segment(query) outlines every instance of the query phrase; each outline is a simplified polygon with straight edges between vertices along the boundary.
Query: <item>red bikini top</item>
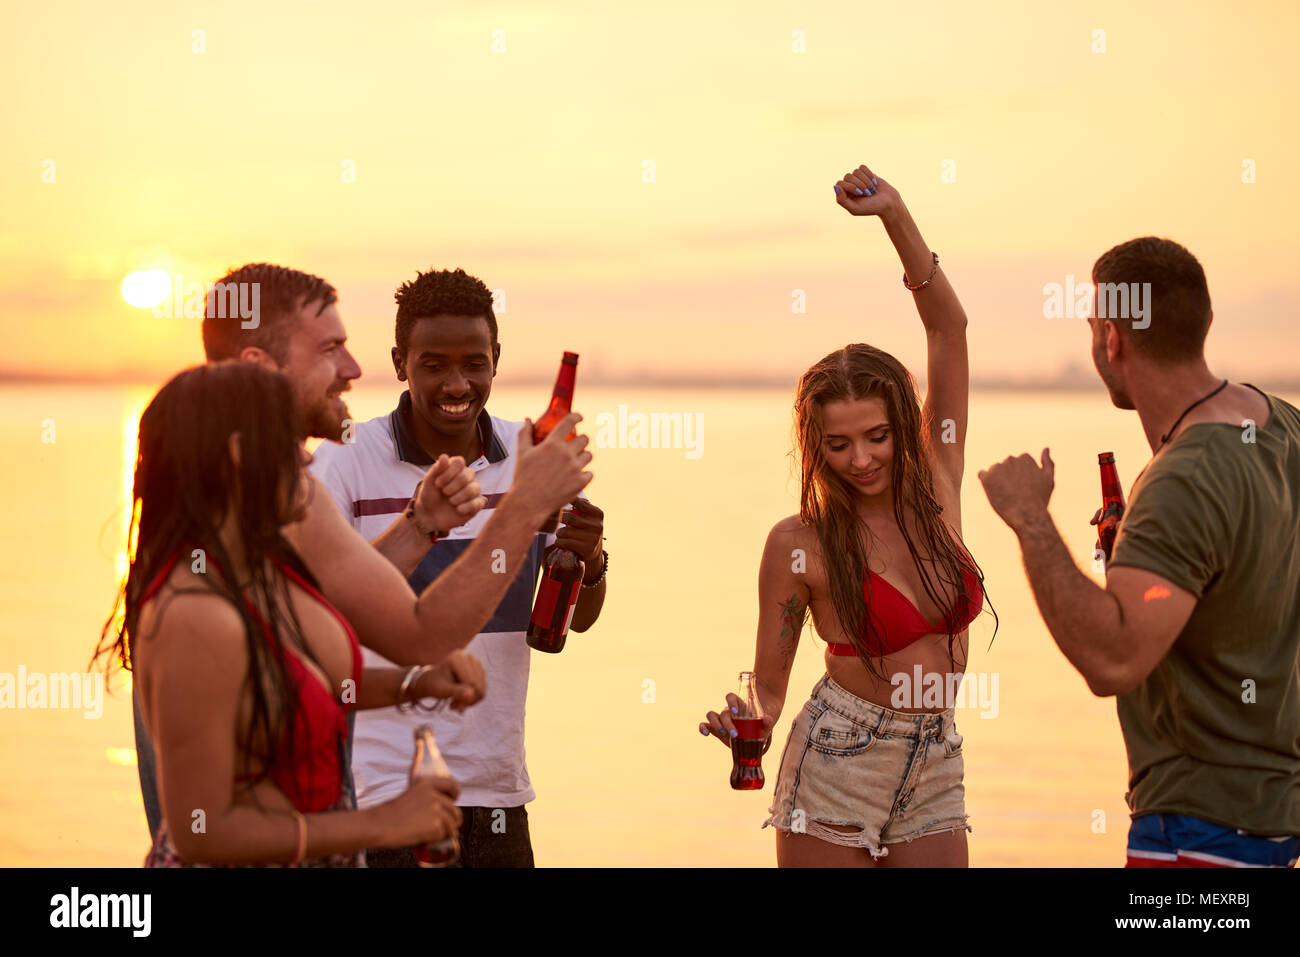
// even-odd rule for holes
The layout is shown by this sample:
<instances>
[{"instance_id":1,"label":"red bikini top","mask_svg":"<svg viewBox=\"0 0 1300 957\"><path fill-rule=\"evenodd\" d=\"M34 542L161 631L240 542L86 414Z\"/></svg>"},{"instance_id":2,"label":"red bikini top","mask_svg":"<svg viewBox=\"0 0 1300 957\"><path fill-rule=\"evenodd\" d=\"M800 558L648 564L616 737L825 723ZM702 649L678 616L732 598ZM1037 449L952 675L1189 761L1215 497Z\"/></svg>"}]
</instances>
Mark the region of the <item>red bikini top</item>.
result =
<instances>
[{"instance_id":1,"label":"red bikini top","mask_svg":"<svg viewBox=\"0 0 1300 957\"><path fill-rule=\"evenodd\" d=\"M896 654L927 634L947 634L947 626L942 620L937 624L929 623L914 605L894 586L882 577L869 570L864 583L864 600L877 635L882 642L881 655ZM963 578L969 598L964 609L954 609L958 619L953 631L954 635L967 627L981 612L983 595L978 578L970 568L963 564ZM857 656L857 651L850 643L829 643L826 649L834 656ZM872 578L884 587L873 590L870 582ZM866 640L866 630L864 626L862 639Z\"/></svg>"},{"instance_id":2,"label":"red bikini top","mask_svg":"<svg viewBox=\"0 0 1300 957\"><path fill-rule=\"evenodd\" d=\"M342 796L345 767L345 749L348 732L345 711L338 696L316 675L307 669L297 654L292 652L284 656L287 674L296 700L292 709L293 749L290 753L287 734L269 776L300 813L317 813L331 808ZM358 639L346 618L307 581L290 567L276 559L277 568L324 606L339 622L348 638L352 657L351 677L356 684L356 693L359 700L363 663ZM179 557L179 551L166 564L144 593L141 606L155 595L170 574ZM245 596L245 606L259 625L272 648L278 653L283 653L265 619ZM246 775L235 779L240 782L253 779Z\"/></svg>"}]
</instances>

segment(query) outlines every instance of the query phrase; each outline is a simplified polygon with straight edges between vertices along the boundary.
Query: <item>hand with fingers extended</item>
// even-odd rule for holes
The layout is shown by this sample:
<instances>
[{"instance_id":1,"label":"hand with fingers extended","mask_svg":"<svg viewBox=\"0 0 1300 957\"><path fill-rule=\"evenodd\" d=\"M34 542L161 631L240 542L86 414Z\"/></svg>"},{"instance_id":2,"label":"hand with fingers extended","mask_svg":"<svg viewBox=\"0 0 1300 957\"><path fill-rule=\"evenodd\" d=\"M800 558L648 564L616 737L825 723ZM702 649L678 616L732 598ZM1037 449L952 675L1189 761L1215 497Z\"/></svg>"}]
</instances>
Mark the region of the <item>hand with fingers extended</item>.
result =
<instances>
[{"instance_id":1,"label":"hand with fingers extended","mask_svg":"<svg viewBox=\"0 0 1300 957\"><path fill-rule=\"evenodd\" d=\"M736 694L730 692L726 697L726 705L721 713L710 711L705 715L707 720L699 725L701 735L712 735L729 748L732 739L739 736L732 719L738 717L742 703ZM762 727L770 743L771 733L777 719L773 715L765 713L761 716Z\"/></svg>"},{"instance_id":2,"label":"hand with fingers extended","mask_svg":"<svg viewBox=\"0 0 1300 957\"><path fill-rule=\"evenodd\" d=\"M474 473L460 456L449 457L444 452L430 467L418 485L415 494L415 515L418 525L431 530L448 531L469 522L487 503Z\"/></svg>"},{"instance_id":3,"label":"hand with fingers extended","mask_svg":"<svg viewBox=\"0 0 1300 957\"><path fill-rule=\"evenodd\" d=\"M896 189L884 180L873 174L867 166L861 165L854 171L848 172L834 186L837 203L855 216L885 216L895 211L901 204L901 199Z\"/></svg>"},{"instance_id":4,"label":"hand with fingers extended","mask_svg":"<svg viewBox=\"0 0 1300 957\"><path fill-rule=\"evenodd\" d=\"M509 495L514 500L521 501L534 511L539 525L577 497L577 493L593 479L593 472L583 470L592 460L592 454L587 449L589 438L582 434L566 440L583 416L571 412L559 422L541 443L533 445L533 422L527 418L518 435L517 456L514 478Z\"/></svg>"}]
</instances>

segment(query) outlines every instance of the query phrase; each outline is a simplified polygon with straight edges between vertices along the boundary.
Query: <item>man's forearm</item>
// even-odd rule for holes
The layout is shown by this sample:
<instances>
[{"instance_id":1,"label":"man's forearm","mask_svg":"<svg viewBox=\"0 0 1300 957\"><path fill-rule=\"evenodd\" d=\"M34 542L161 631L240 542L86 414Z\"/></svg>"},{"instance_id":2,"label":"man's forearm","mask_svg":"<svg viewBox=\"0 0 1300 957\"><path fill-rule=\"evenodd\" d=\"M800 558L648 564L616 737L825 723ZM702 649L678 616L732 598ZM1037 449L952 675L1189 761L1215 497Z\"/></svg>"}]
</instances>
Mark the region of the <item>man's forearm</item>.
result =
<instances>
[{"instance_id":1,"label":"man's forearm","mask_svg":"<svg viewBox=\"0 0 1300 957\"><path fill-rule=\"evenodd\" d=\"M431 546L428 537L419 531L412 522L406 519L404 515L399 515L391 525L369 543L394 565L405 577L409 577L415 570L428 552Z\"/></svg>"},{"instance_id":2,"label":"man's forearm","mask_svg":"<svg viewBox=\"0 0 1300 957\"><path fill-rule=\"evenodd\" d=\"M437 663L453 651L466 647L492 617L518 573L542 522L530 509L514 506L508 493L501 501L470 547L423 590L416 602L417 621L427 639L419 661L402 661L398 664Z\"/></svg>"},{"instance_id":3,"label":"man's forearm","mask_svg":"<svg viewBox=\"0 0 1300 957\"><path fill-rule=\"evenodd\" d=\"M1096 693L1102 694L1123 655L1121 635L1122 616L1118 600L1106 590L1096 585L1077 567L1049 514L1044 510L1041 515L1015 529L1019 540L1027 575L1038 607L1048 629L1061 651Z\"/></svg>"}]
</instances>

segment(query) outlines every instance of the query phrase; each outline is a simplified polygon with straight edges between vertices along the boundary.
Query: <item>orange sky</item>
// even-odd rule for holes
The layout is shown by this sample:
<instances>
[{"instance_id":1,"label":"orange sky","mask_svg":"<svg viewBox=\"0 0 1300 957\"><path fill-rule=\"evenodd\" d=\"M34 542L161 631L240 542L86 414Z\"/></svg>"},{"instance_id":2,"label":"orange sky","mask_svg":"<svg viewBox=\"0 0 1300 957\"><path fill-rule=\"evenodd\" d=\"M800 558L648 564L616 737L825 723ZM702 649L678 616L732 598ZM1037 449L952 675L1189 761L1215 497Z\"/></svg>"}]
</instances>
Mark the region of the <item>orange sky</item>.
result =
<instances>
[{"instance_id":1,"label":"orange sky","mask_svg":"<svg viewBox=\"0 0 1300 957\"><path fill-rule=\"evenodd\" d=\"M31 5L9 12L0 50L10 93L0 104L7 147L0 156L0 301L8 335L0 370L79 375L127 370L160 376L201 359L196 323L129 307L117 291L127 272L157 266L204 283L243 261L270 260L320 273L341 289L341 309L367 377L383 375L392 334L392 290L418 268L462 266L505 292L503 369L552 375L559 349L575 349L604 376L670 370L790 376L845 341L872 341L919 369L923 338L880 224L850 217L834 204L832 183L863 161L897 185L967 305L975 375L1035 376L1088 357L1083 324L1042 318L1043 284L1086 275L1099 252L1132 236L1155 233L1186 243L1205 265L1217 314L1209 350L1212 366L1261 381L1300 377L1295 225L1300 199L1295 179L1297 79L1290 57L1300 18L1293 4L1038 4L881 4L659 3L647 8L589 3L375 3L136 2L108 5ZM790 313L793 289L807 290L808 314ZM1242 161L1254 160L1257 182L1242 183ZM1093 53L1094 30L1105 30L1105 52ZM945 160L955 163L956 182L941 181Z\"/></svg>"}]
</instances>

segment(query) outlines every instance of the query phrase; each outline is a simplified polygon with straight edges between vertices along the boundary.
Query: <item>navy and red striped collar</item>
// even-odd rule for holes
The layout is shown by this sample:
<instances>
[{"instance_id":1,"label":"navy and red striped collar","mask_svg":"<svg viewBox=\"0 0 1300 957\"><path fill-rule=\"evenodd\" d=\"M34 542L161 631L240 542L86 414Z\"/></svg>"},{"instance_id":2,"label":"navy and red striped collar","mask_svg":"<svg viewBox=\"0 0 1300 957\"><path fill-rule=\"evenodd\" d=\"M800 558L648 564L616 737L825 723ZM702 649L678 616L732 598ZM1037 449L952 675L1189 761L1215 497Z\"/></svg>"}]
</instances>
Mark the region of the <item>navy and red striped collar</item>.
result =
<instances>
[{"instance_id":1,"label":"navy and red striped collar","mask_svg":"<svg viewBox=\"0 0 1300 957\"><path fill-rule=\"evenodd\" d=\"M409 390L401 392L397 408L390 415L390 430L393 436L396 454L400 460L423 467L432 465L434 460L421 446L416 439L411 424L411 400ZM480 455L486 457L489 465L504 460L509 453L494 431L490 414L485 407L477 418L476 425L480 439Z\"/></svg>"}]
</instances>

